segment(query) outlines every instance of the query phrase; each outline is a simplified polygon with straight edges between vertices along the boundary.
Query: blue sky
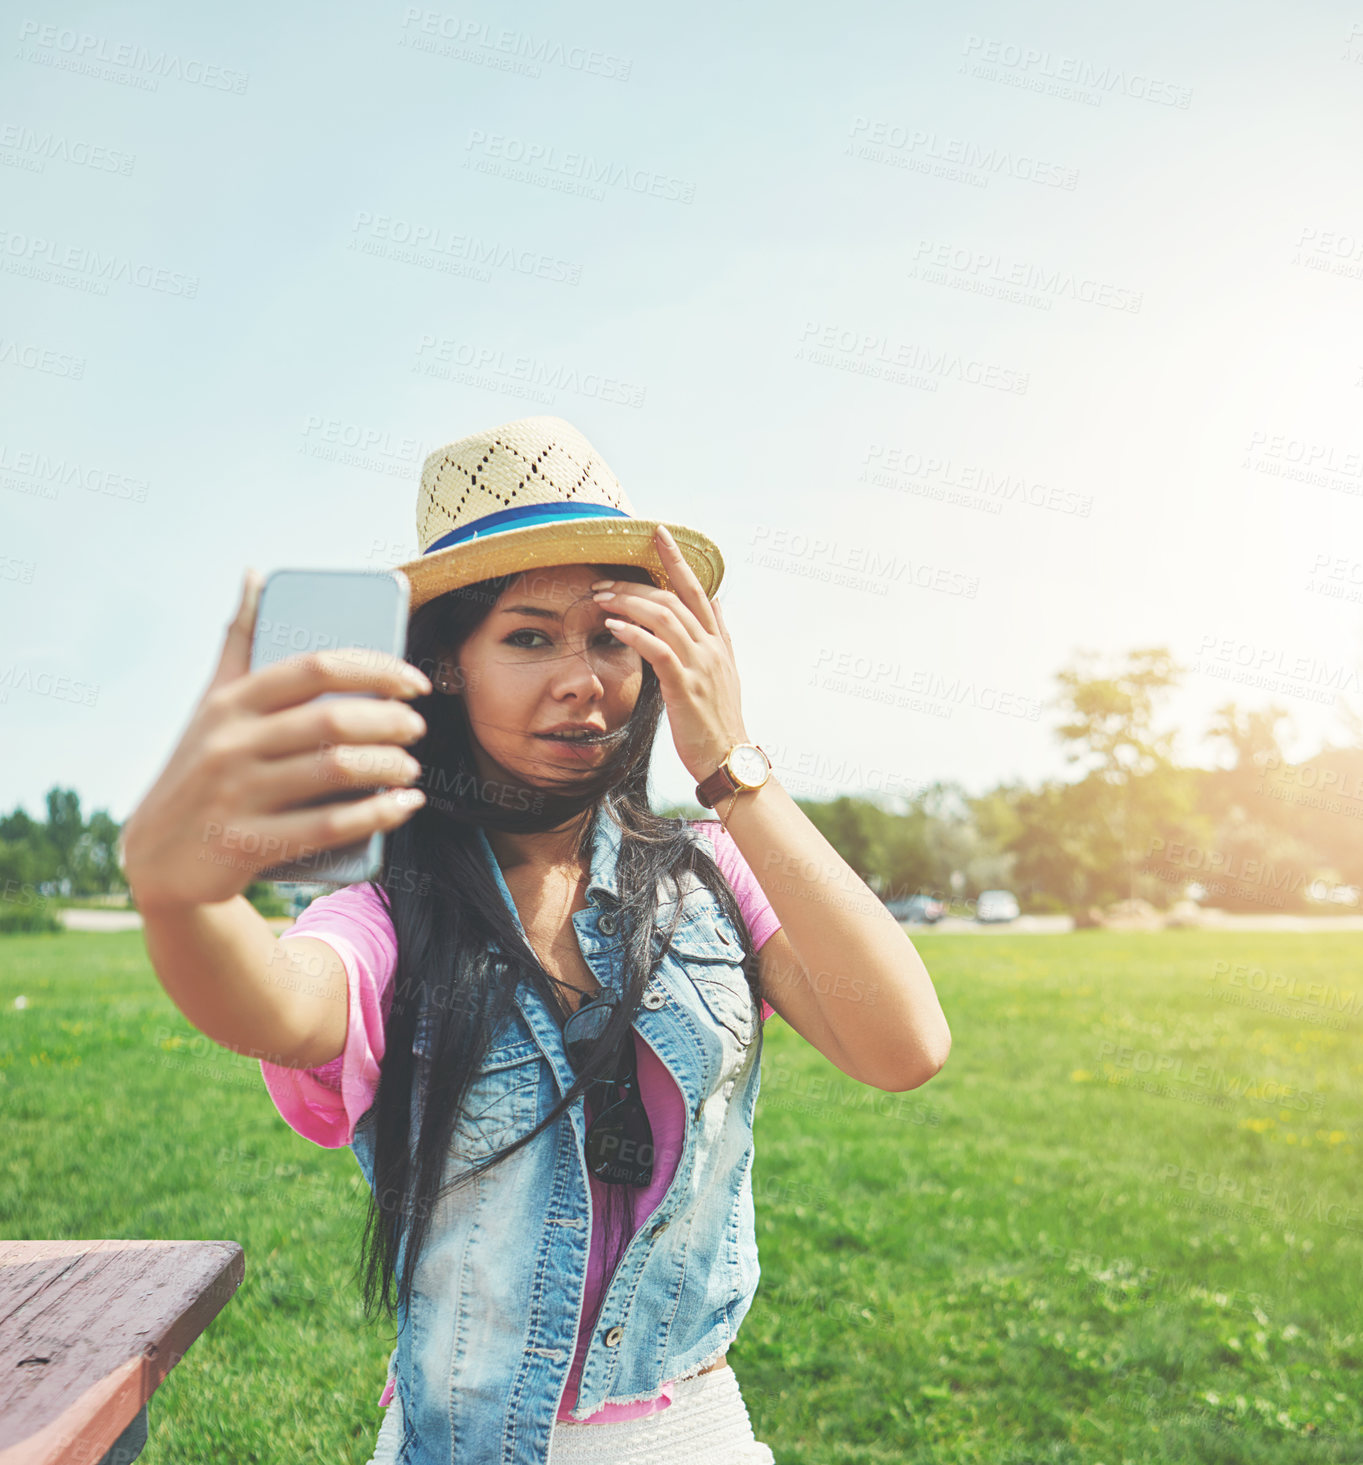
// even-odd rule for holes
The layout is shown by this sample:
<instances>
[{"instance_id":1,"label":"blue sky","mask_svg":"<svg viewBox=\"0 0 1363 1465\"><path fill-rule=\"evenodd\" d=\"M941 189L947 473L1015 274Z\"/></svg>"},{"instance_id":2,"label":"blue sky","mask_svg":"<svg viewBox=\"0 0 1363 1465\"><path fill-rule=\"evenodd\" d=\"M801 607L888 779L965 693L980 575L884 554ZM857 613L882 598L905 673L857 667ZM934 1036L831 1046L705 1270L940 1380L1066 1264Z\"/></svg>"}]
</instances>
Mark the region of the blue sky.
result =
<instances>
[{"instance_id":1,"label":"blue sky","mask_svg":"<svg viewBox=\"0 0 1363 1465\"><path fill-rule=\"evenodd\" d=\"M1363 211L1354 188L1363 94L1363 11L1340 5L965 6L733 7L651 13L608 3L579 14L544 4L456 11L405 5L246 5L211 12L163 5L31 7L12 20L0 110L0 385L6 410L0 436L0 712L6 732L0 807L38 811L54 782L124 819L170 753L215 664L246 566L389 566L416 554L414 506L422 456L469 432L544 411L574 421L618 474L637 512L703 528L725 552L723 599L743 678L745 721L797 798L1069 774L1046 702L1071 657L1165 643L1190 670L1169 715L1192 762L1215 756L1199 737L1221 701L1288 707L1301 755L1342 732L1337 696L1363 708ZM688 798L693 785L665 736L656 764L659 798Z\"/></svg>"}]
</instances>

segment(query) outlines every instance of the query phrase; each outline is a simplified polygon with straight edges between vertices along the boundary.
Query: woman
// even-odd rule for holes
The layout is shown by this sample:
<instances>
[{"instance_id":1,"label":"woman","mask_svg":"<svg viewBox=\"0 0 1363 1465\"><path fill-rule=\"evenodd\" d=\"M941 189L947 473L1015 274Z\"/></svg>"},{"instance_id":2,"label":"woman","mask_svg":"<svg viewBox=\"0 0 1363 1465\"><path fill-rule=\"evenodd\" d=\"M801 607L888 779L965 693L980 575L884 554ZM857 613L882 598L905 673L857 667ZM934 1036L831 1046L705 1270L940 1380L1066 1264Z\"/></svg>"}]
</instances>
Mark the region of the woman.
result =
<instances>
[{"instance_id":1,"label":"woman","mask_svg":"<svg viewBox=\"0 0 1363 1465\"><path fill-rule=\"evenodd\" d=\"M406 669L314 655L247 674L252 582L203 708L125 833L125 862L159 976L188 1018L220 1043L255 1053L282 1117L316 1144L351 1147L370 1187L364 1295L398 1321L374 1462L759 1462L774 1458L754 1436L727 1353L758 1286L750 1168L764 1018L776 1010L848 1074L887 1090L917 1087L941 1067L951 1039L930 981L903 931L780 788L743 726L733 649L715 600L723 559L704 535L635 519L618 482L584 437L561 419L540 416L461 439L427 458L417 507L422 558L401 567L413 586ZM204 828L225 823L323 849L386 829L383 876L319 899L277 940L239 894L250 874L188 869ZM661 819L648 805L649 756L664 707L678 755L724 824ZM419 784L416 814L389 792L320 812L296 807L324 779ZM310 703L317 691L342 686L379 695ZM327 738L337 746L320 773L314 747Z\"/></svg>"}]
</instances>

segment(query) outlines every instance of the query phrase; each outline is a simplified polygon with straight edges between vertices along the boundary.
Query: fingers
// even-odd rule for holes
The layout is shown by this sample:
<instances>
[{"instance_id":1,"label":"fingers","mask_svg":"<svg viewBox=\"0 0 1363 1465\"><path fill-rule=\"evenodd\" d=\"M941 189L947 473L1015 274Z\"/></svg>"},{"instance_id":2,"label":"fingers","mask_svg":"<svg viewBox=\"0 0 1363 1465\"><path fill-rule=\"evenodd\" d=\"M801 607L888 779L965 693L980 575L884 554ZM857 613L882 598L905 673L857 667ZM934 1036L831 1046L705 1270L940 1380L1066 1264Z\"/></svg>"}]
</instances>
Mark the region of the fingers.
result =
<instances>
[{"instance_id":1,"label":"fingers","mask_svg":"<svg viewBox=\"0 0 1363 1465\"><path fill-rule=\"evenodd\" d=\"M732 650L732 641L724 618L721 604L717 597L710 602L713 610L718 628L727 646Z\"/></svg>"},{"instance_id":2,"label":"fingers","mask_svg":"<svg viewBox=\"0 0 1363 1465\"><path fill-rule=\"evenodd\" d=\"M407 747L426 735L427 724L418 711L393 697L333 695L278 712L269 717L251 720L246 751L258 759L281 759L297 754L316 755L323 746L389 744Z\"/></svg>"},{"instance_id":3,"label":"fingers","mask_svg":"<svg viewBox=\"0 0 1363 1465\"><path fill-rule=\"evenodd\" d=\"M404 699L432 693L431 683L424 673L398 656L368 648L346 647L313 651L291 656L257 670L240 689L236 703L241 710L263 715L297 706L325 693L367 693L379 697Z\"/></svg>"},{"instance_id":4,"label":"fingers","mask_svg":"<svg viewBox=\"0 0 1363 1465\"><path fill-rule=\"evenodd\" d=\"M340 799L355 790L412 786L423 777L422 763L398 745L324 744L312 750L258 764L253 769L250 788L243 795L246 806L264 815L278 814L321 799Z\"/></svg>"},{"instance_id":5,"label":"fingers","mask_svg":"<svg viewBox=\"0 0 1363 1465\"><path fill-rule=\"evenodd\" d=\"M674 599L671 594L652 587L631 586L627 589L612 593L609 599L598 601L613 616L632 618L634 622L646 628L675 648L687 644L697 644L704 638L705 632L688 610ZM605 623L615 629L616 622L608 618Z\"/></svg>"},{"instance_id":6,"label":"fingers","mask_svg":"<svg viewBox=\"0 0 1363 1465\"><path fill-rule=\"evenodd\" d=\"M710 602L694 572L665 526L660 525L654 536L660 559L678 598L695 619L697 625L712 634L717 633L717 626Z\"/></svg>"},{"instance_id":7,"label":"fingers","mask_svg":"<svg viewBox=\"0 0 1363 1465\"><path fill-rule=\"evenodd\" d=\"M228 627L219 661L209 687L217 687L244 677L249 673L251 648L260 593L263 581L258 571L248 567L244 572L242 590L236 613Z\"/></svg>"},{"instance_id":8,"label":"fingers","mask_svg":"<svg viewBox=\"0 0 1363 1465\"><path fill-rule=\"evenodd\" d=\"M314 852L333 849L364 839L376 832L386 832L403 824L425 804L425 796L420 789L405 788L383 791L362 799L318 806L314 808L285 813L269 819L253 819L250 824L255 847L269 851L268 858L258 867L307 859Z\"/></svg>"}]
</instances>

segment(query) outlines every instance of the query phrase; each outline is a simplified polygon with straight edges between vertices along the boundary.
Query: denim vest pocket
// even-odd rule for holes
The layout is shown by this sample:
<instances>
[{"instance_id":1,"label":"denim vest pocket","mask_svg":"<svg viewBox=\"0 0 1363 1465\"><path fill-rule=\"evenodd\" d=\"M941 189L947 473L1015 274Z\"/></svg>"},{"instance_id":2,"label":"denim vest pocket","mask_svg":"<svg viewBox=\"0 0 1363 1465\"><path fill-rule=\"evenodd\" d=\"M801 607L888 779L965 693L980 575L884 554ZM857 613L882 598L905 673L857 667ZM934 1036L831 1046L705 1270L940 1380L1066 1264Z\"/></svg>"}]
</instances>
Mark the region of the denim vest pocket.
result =
<instances>
[{"instance_id":1,"label":"denim vest pocket","mask_svg":"<svg viewBox=\"0 0 1363 1465\"><path fill-rule=\"evenodd\" d=\"M756 1015L752 996L742 964L741 950L735 945L727 948L714 933L714 927L702 921L676 932L670 949L682 963L712 1017L731 1033L743 1048L749 1046L756 1036Z\"/></svg>"},{"instance_id":2,"label":"denim vest pocket","mask_svg":"<svg viewBox=\"0 0 1363 1465\"><path fill-rule=\"evenodd\" d=\"M480 1159L502 1148L532 1128L537 1116L537 1099L543 1068L540 1052L532 1038L516 1040L490 1050L469 1089L462 1114L454 1129L453 1148L462 1158Z\"/></svg>"},{"instance_id":3,"label":"denim vest pocket","mask_svg":"<svg viewBox=\"0 0 1363 1465\"><path fill-rule=\"evenodd\" d=\"M454 1127L450 1150L458 1157L477 1160L497 1151L531 1128L536 1120L539 1086L544 1069L540 1051L519 1013L513 1012L497 1029L466 1095L462 1112ZM425 1012L419 1017L412 1047L414 1064L414 1111L416 1104L415 1088L426 1084L432 1059L431 1014Z\"/></svg>"},{"instance_id":4,"label":"denim vest pocket","mask_svg":"<svg viewBox=\"0 0 1363 1465\"><path fill-rule=\"evenodd\" d=\"M751 991L740 960L709 956L688 957L691 978L711 1014L733 1034L745 1049L751 1044L756 1034L756 1022Z\"/></svg>"}]
</instances>

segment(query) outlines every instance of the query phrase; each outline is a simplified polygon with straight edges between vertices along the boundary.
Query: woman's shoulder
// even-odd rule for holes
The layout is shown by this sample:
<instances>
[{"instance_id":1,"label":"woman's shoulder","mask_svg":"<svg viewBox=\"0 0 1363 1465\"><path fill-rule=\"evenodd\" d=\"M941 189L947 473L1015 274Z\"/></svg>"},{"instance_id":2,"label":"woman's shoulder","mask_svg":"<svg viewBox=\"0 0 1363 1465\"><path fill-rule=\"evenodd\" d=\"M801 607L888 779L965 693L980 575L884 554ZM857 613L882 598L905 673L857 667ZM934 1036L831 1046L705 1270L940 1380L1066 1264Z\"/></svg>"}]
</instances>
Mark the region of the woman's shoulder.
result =
<instances>
[{"instance_id":1,"label":"woman's shoulder","mask_svg":"<svg viewBox=\"0 0 1363 1465\"><path fill-rule=\"evenodd\" d=\"M753 873L727 830L716 820L692 820L687 823L710 841L715 862L741 901L760 898L761 893Z\"/></svg>"},{"instance_id":2,"label":"woman's shoulder","mask_svg":"<svg viewBox=\"0 0 1363 1465\"><path fill-rule=\"evenodd\" d=\"M397 940L390 909L384 893L371 882L360 882L316 897L280 936L281 941L292 937L310 937L326 941L336 949L353 969L357 978L383 991L391 979L397 960Z\"/></svg>"},{"instance_id":3,"label":"woman's shoulder","mask_svg":"<svg viewBox=\"0 0 1363 1465\"><path fill-rule=\"evenodd\" d=\"M298 1133L324 1147L337 1147L351 1142L358 1119L372 1106L386 1044L385 1021L391 1002L398 947L384 893L370 881L336 889L314 899L280 938L311 937L327 942L340 956L346 972L347 1002L347 1031L343 1053L314 1069L296 1070L262 1061L261 1066L267 1087L281 1115Z\"/></svg>"},{"instance_id":4,"label":"woman's shoulder","mask_svg":"<svg viewBox=\"0 0 1363 1465\"><path fill-rule=\"evenodd\" d=\"M719 820L685 820L686 825L709 840L713 848L716 859L722 868L743 860L731 836Z\"/></svg>"},{"instance_id":5,"label":"woman's shoulder","mask_svg":"<svg viewBox=\"0 0 1363 1465\"><path fill-rule=\"evenodd\" d=\"M356 904L387 910L388 906L387 895L372 881L367 880L338 887L314 898L306 909L310 910L317 905L330 903L345 907Z\"/></svg>"},{"instance_id":6,"label":"woman's shoulder","mask_svg":"<svg viewBox=\"0 0 1363 1465\"><path fill-rule=\"evenodd\" d=\"M741 913L749 928L755 948L759 949L781 924L758 880L727 830L716 820L687 821L712 841L715 862L735 895Z\"/></svg>"},{"instance_id":7,"label":"woman's shoulder","mask_svg":"<svg viewBox=\"0 0 1363 1465\"><path fill-rule=\"evenodd\" d=\"M342 887L313 898L309 904L296 918L292 926L282 934L307 934L302 928L313 927L332 922L355 922L368 923L392 931L392 922L388 902L373 882L367 881Z\"/></svg>"}]
</instances>

